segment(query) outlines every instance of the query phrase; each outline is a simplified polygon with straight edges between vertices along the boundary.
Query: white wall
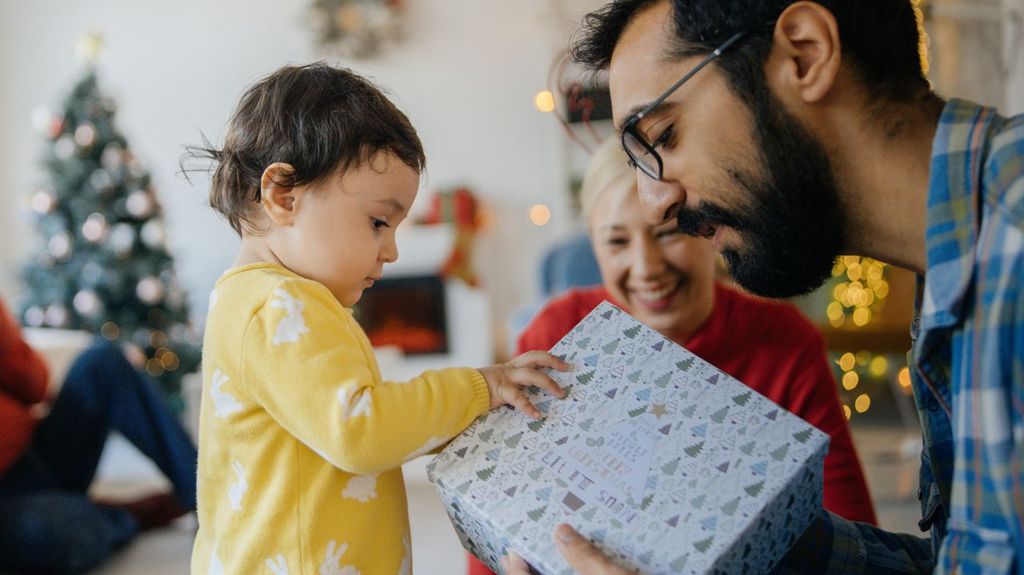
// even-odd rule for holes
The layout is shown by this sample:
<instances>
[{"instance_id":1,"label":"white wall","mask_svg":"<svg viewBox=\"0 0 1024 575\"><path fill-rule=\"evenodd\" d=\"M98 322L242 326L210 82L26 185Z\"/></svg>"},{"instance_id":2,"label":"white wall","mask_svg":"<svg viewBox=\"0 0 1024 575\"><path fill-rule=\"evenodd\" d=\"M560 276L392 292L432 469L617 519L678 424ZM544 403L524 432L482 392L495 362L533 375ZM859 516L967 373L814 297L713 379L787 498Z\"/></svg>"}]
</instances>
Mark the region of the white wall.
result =
<instances>
[{"instance_id":1,"label":"white wall","mask_svg":"<svg viewBox=\"0 0 1024 575\"><path fill-rule=\"evenodd\" d=\"M107 44L99 65L102 87L118 102L119 125L136 153L153 174L168 219L170 244L197 314L205 313L205 294L233 256L236 239L205 205L207 180L200 176L191 186L176 172L183 144L198 143L200 130L216 142L244 87L283 64L319 60L304 18L309 1L176 0L171 2L32 0L0 0L0 171L5 175L0 191L0 290L9 297L17 288L15 267L34 246L34 231L23 216L24 199L43 175L38 161L44 140L30 125L31 112L41 105L56 110L82 70L73 53L77 41L87 30L101 31ZM566 25L551 0L418 0L407 2L406 39L369 62L342 62L382 83L416 126L427 150L429 185L469 184L483 199L493 214L492 225L478 245L477 266L493 296L494 320L500 324L507 311L533 295L539 250L566 229L565 141L555 121L533 109L533 95L545 86L550 59L565 43ZM529 207L542 202L553 206L554 218L546 228L536 228L526 220Z\"/></svg>"},{"instance_id":2,"label":"white wall","mask_svg":"<svg viewBox=\"0 0 1024 575\"><path fill-rule=\"evenodd\" d=\"M1005 114L1019 114L1024 113L1024 0L1002 0L1003 16L1003 58L1005 62L1007 75L1006 106Z\"/></svg>"}]
</instances>

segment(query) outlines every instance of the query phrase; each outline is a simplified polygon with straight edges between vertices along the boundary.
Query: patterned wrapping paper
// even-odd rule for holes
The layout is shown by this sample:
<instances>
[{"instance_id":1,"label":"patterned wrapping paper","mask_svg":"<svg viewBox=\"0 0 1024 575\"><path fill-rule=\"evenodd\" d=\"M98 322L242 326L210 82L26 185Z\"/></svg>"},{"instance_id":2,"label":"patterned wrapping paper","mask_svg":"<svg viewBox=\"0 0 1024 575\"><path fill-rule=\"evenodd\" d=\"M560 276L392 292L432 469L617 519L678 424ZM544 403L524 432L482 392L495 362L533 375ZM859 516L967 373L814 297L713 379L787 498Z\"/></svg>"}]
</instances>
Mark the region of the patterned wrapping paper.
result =
<instances>
[{"instance_id":1,"label":"patterned wrapping paper","mask_svg":"<svg viewBox=\"0 0 1024 575\"><path fill-rule=\"evenodd\" d=\"M557 523L570 523L622 565L648 573L768 573L810 523L821 505L823 461L828 445L828 436L606 302L589 314L550 351L573 366L567 373L551 372L552 377L570 393L562 401L535 389L529 395L546 418L538 422L507 408L484 415L445 448L428 466L429 479L436 485L464 547L500 573L499 560L510 546L538 571L547 574L573 573L556 550L551 535Z\"/></svg>"}]
</instances>

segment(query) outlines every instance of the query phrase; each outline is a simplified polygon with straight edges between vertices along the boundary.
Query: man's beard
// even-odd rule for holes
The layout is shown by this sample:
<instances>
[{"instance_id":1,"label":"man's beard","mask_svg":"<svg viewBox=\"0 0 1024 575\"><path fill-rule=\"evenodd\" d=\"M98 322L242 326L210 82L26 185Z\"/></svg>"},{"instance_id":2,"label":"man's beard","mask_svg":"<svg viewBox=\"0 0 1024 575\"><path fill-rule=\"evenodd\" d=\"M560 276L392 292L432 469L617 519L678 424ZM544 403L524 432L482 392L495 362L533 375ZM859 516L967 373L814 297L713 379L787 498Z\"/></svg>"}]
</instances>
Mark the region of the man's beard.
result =
<instances>
[{"instance_id":1,"label":"man's beard","mask_svg":"<svg viewBox=\"0 0 1024 575\"><path fill-rule=\"evenodd\" d=\"M682 208L678 215L679 230L690 235L709 235L714 227L723 226L735 229L743 241L742 247L726 247L723 255L736 282L746 290L762 296L784 298L810 293L830 277L834 261L845 244L845 221L831 167L823 147L782 106L763 86L752 99L751 108L755 124L755 137L765 178L758 179L747 173L729 171L733 181L749 193L745 204L727 208L701 201L696 209Z\"/></svg>"}]
</instances>

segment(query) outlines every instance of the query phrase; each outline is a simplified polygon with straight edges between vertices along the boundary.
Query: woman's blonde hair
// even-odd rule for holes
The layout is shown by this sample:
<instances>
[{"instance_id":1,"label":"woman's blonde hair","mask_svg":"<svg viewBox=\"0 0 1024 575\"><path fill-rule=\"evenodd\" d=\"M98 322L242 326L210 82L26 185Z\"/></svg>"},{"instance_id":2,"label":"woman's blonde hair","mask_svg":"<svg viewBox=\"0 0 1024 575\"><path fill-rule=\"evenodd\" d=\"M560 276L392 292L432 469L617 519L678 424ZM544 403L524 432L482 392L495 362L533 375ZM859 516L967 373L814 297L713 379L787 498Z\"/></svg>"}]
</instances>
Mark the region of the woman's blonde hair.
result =
<instances>
[{"instance_id":1,"label":"woman's blonde hair","mask_svg":"<svg viewBox=\"0 0 1024 575\"><path fill-rule=\"evenodd\" d=\"M636 184L636 171L628 165L628 157L623 150L619 138L613 137L603 142L595 151L588 165L582 184L580 192L580 206L584 221L589 224L590 215L594 207L604 194L614 189L632 189Z\"/></svg>"}]
</instances>

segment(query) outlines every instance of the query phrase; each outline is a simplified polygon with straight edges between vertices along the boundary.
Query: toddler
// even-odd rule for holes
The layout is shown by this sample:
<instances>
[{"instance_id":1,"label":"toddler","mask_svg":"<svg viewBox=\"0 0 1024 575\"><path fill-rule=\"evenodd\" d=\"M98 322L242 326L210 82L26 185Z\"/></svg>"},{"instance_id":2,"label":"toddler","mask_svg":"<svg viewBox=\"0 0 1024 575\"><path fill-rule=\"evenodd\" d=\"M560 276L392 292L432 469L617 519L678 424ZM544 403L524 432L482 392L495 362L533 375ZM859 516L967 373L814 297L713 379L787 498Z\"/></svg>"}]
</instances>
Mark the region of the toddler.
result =
<instances>
[{"instance_id":1,"label":"toddler","mask_svg":"<svg viewBox=\"0 0 1024 575\"><path fill-rule=\"evenodd\" d=\"M370 82L347 70L317 64L282 69L254 85L244 96L230 124L223 149L193 148L190 154L215 159L210 201L243 239L236 260L212 291L205 334L198 476L199 527L192 557L192 573L358 575L411 573L411 546L401 463L440 447L490 408L509 403L536 418L541 415L525 396L523 386L538 386L561 398L565 393L537 367L565 370L563 363L544 352L527 353L506 364L477 369L457 368L429 371L408 382L382 382L370 344L349 310L381 276L383 265L398 259L394 233L414 201L425 160L421 144L407 118Z\"/></svg>"}]
</instances>

